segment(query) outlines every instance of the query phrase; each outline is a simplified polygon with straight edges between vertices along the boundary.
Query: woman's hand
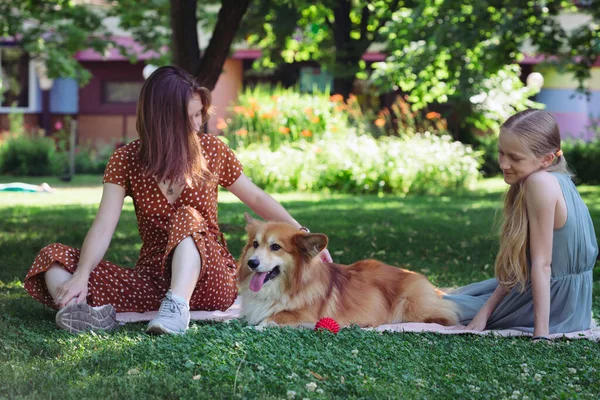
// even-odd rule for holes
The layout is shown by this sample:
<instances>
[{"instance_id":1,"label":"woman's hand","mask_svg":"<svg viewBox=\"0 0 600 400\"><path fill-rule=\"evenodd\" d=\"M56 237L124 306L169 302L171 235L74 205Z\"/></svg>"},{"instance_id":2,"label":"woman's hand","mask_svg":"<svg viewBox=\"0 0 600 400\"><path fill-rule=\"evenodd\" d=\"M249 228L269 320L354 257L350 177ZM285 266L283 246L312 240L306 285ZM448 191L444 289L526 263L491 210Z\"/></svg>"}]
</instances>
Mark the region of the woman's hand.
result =
<instances>
[{"instance_id":1,"label":"woman's hand","mask_svg":"<svg viewBox=\"0 0 600 400\"><path fill-rule=\"evenodd\" d=\"M61 309L73 300L77 303L85 302L88 292L88 285L89 275L75 273L71 278L58 286L56 295L55 302Z\"/></svg>"},{"instance_id":2,"label":"woman's hand","mask_svg":"<svg viewBox=\"0 0 600 400\"><path fill-rule=\"evenodd\" d=\"M321 260L326 263L332 263L333 261L331 256L327 248L325 248L320 254Z\"/></svg>"},{"instance_id":3,"label":"woman's hand","mask_svg":"<svg viewBox=\"0 0 600 400\"><path fill-rule=\"evenodd\" d=\"M467 325L466 329L468 330L481 331L485 330L487 323L488 318L486 314L480 311L476 315L471 322Z\"/></svg>"}]
</instances>

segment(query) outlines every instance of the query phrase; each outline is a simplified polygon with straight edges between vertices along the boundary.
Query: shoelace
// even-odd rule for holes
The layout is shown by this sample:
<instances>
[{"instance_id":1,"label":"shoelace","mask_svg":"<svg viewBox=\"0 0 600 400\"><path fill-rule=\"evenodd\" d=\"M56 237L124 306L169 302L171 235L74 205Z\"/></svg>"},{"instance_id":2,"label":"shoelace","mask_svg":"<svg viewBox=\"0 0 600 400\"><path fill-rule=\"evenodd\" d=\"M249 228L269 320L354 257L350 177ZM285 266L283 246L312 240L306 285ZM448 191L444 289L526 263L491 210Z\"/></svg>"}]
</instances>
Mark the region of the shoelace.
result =
<instances>
[{"instance_id":1,"label":"shoelace","mask_svg":"<svg viewBox=\"0 0 600 400\"><path fill-rule=\"evenodd\" d=\"M182 315L182 308L184 305L178 302L171 298L166 297L162 302L158 312L158 316L164 317L173 318L175 313Z\"/></svg>"}]
</instances>

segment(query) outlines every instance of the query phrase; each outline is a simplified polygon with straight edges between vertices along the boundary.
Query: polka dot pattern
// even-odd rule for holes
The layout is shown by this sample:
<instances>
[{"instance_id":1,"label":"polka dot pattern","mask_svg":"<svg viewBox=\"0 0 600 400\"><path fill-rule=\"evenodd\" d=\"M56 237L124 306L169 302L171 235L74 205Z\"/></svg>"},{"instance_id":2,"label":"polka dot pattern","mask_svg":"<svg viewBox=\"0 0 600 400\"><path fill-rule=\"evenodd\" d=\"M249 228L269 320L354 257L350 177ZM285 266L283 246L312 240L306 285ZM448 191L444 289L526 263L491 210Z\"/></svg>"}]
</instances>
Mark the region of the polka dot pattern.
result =
<instances>
[{"instance_id":1,"label":"polka dot pattern","mask_svg":"<svg viewBox=\"0 0 600 400\"><path fill-rule=\"evenodd\" d=\"M185 187L180 196L170 204L152 177L145 177L138 159L139 139L115 151L107 164L103 181L120 185L126 189L126 195L132 197L138 222L138 228L143 243L135 268L124 268L104 260L91 272L88 287L88 303L93 306L112 304L118 312L143 312L157 310L170 285L172 253L179 243L188 236L193 238L202 260L201 273L190 302L191 310L226 310L236 298L236 263L218 226L218 185L228 187L240 177L243 168L229 147L216 137L209 134L201 134L202 150L210 170L219 180L196 187ZM38 301L51 307L56 308L45 284L43 274L55 261L72 273L76 270L80 252L75 248L57 243L44 247L36 258L25 279L24 285L29 294Z\"/></svg>"}]
</instances>

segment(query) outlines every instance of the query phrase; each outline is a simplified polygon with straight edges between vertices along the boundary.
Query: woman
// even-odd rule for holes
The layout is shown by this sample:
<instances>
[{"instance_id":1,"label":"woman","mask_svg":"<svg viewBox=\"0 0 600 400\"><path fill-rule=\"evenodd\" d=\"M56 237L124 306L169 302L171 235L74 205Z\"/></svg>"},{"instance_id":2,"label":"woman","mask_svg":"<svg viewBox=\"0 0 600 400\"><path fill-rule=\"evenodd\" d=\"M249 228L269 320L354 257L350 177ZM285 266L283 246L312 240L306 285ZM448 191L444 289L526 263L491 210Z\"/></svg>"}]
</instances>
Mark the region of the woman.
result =
<instances>
[{"instance_id":1,"label":"woman","mask_svg":"<svg viewBox=\"0 0 600 400\"><path fill-rule=\"evenodd\" d=\"M111 157L105 171L103 193L97 215L84 241L81 251L63 244L51 244L40 251L25 280L25 288L36 300L59 310L56 316L57 325L72 332L94 329L110 330L116 327L116 312L144 312L159 309L156 318L149 323L147 331L155 333L184 333L189 326L190 310L226 310L236 299L236 264L218 227L217 212L218 185L224 186L264 219L287 222L306 230L289 215L281 205L251 182L242 172L242 166L228 147L215 136L199 133L208 116L211 100L209 91L197 85L193 78L177 67L163 67L155 71L142 86L137 108L137 131L141 138L117 150ZM119 219L125 196L132 196L143 245L134 269L122 268L102 259L108 247ZM330 254L325 251L322 258L331 262Z\"/></svg>"}]
</instances>

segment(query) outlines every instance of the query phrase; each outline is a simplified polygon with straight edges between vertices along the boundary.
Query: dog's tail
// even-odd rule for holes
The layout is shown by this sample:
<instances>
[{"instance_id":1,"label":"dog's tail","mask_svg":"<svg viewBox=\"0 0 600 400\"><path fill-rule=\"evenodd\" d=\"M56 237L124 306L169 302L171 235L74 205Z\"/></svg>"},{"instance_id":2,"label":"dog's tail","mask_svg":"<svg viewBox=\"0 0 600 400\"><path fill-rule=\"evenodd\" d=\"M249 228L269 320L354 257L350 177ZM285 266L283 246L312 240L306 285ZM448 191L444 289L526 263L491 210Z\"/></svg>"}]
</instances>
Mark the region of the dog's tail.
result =
<instances>
[{"instance_id":1,"label":"dog's tail","mask_svg":"<svg viewBox=\"0 0 600 400\"><path fill-rule=\"evenodd\" d=\"M435 323L446 326L456 325L459 320L459 314L457 305L453 302L436 296L436 300L432 306L433 306L429 313L425 314L425 320L422 322L431 323Z\"/></svg>"},{"instance_id":2,"label":"dog's tail","mask_svg":"<svg viewBox=\"0 0 600 400\"><path fill-rule=\"evenodd\" d=\"M455 325L459 322L459 311L457 306L454 302L442 298L440 291L435 288L424 276L423 279L419 279L411 288L409 293L405 293L400 302L396 315L396 320L406 322L416 322L435 323L446 326Z\"/></svg>"}]
</instances>

